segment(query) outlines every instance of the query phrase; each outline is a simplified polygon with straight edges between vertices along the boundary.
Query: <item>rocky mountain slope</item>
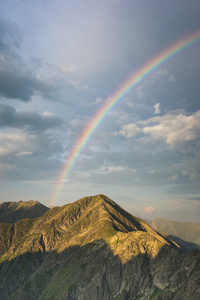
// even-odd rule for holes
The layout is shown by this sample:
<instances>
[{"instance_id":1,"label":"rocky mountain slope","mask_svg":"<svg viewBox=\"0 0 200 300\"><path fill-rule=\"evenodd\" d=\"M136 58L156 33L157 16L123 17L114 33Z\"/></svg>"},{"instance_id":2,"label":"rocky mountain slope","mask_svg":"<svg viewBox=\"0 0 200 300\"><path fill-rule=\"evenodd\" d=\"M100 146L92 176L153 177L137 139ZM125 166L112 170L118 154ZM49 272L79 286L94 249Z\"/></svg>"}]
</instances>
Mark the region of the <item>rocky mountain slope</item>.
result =
<instances>
[{"instance_id":1,"label":"rocky mountain slope","mask_svg":"<svg viewBox=\"0 0 200 300\"><path fill-rule=\"evenodd\" d=\"M92 197L86 197L73 203L50 209L42 216L35 219L24 219L12 224L0 223L0 291L1 299L22 299L99 300L154 299L186 299L196 300L200 298L200 251L194 251L189 254L182 253L177 245L154 230L144 221L129 214L114 202L105 196L100 195Z\"/></svg>"},{"instance_id":2,"label":"rocky mountain slope","mask_svg":"<svg viewBox=\"0 0 200 300\"><path fill-rule=\"evenodd\" d=\"M27 201L9 202L5 202L1 204L0 205L0 223L4 222L7 223L14 223L22 219L29 218L36 218L41 216L50 209L48 208L37 201L34 201L30 200L32 201Z\"/></svg>"}]
</instances>

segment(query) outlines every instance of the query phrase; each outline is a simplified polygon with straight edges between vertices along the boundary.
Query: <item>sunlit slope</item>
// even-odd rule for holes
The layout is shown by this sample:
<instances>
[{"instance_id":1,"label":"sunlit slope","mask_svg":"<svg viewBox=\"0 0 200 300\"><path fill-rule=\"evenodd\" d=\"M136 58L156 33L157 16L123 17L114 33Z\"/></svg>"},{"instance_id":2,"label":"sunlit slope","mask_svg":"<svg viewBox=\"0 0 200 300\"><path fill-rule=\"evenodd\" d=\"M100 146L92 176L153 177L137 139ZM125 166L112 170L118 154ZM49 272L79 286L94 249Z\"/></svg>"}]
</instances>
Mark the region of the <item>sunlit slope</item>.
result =
<instances>
[{"instance_id":1,"label":"sunlit slope","mask_svg":"<svg viewBox=\"0 0 200 300\"><path fill-rule=\"evenodd\" d=\"M41 217L35 220L22 220L13 225L1 225L0 229L2 233L8 241L7 244L10 244L10 248L7 247L6 257L13 258L20 254L28 252L36 251L49 252L54 250L61 252L68 247L79 245L85 245L93 241L101 239L107 242L116 254L125 260L134 254L143 253L147 253L153 256L165 245L173 244L170 241L163 237L155 231L144 221L131 215L125 211L119 206L107 197L102 195L91 197L86 197L73 203L60 207L55 207L48 211ZM129 251L126 251L127 244ZM2 256L1 260L4 260L4 256Z\"/></svg>"}]
</instances>

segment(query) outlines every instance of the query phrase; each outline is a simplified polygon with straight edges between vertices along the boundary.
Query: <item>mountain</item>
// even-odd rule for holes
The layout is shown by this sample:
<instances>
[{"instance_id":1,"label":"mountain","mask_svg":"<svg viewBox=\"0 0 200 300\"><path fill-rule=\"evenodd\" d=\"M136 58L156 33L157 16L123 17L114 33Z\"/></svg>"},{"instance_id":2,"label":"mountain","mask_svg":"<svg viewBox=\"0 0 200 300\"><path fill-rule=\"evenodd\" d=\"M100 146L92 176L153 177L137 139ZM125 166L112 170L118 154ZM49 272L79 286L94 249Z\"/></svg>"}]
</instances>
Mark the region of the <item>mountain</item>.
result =
<instances>
[{"instance_id":1,"label":"mountain","mask_svg":"<svg viewBox=\"0 0 200 300\"><path fill-rule=\"evenodd\" d=\"M102 194L81 199L73 203L50 209L42 216L35 219L21 219L14 224L0 223L0 291L1 299L14 300L32 299L43 300L102 300L155 299L160 300L177 299L197 300L200 296L200 252L196 250L186 254L182 253L176 244L151 228L146 222L131 215L107 197Z\"/></svg>"},{"instance_id":2,"label":"mountain","mask_svg":"<svg viewBox=\"0 0 200 300\"><path fill-rule=\"evenodd\" d=\"M153 229L158 230L158 231L167 233L168 237L180 245L180 246L189 251L193 249L199 249L200 251L200 223L184 222L177 222L169 220L162 218L156 218L151 222L149 222L149 223Z\"/></svg>"},{"instance_id":3,"label":"mountain","mask_svg":"<svg viewBox=\"0 0 200 300\"><path fill-rule=\"evenodd\" d=\"M5 202L1 204L0 205L0 223L4 222L7 223L14 223L22 219L29 218L36 218L41 216L49 210L49 208L48 208L37 201L34 201L30 200L32 201L27 201L9 202Z\"/></svg>"}]
</instances>

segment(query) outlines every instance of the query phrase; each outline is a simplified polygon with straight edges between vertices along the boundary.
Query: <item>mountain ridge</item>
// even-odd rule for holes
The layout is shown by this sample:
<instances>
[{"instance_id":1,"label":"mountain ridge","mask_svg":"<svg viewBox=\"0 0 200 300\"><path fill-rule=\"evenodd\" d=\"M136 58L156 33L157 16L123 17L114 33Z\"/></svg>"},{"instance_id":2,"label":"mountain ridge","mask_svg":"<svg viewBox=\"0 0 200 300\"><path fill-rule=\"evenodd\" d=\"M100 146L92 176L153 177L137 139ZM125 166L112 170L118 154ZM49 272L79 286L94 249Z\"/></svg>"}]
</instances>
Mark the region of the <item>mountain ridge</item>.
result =
<instances>
[{"instance_id":1,"label":"mountain ridge","mask_svg":"<svg viewBox=\"0 0 200 300\"><path fill-rule=\"evenodd\" d=\"M0 293L4 299L35 299L86 300L116 299L120 300L133 299L183 299L183 293L189 299L190 295L198 297L200 293L199 286L193 280L199 280L199 274L196 274L200 264L200 255L199 251L188 254L183 254L177 245L151 228L144 220L134 217L106 196L100 195L85 197L72 203L50 209L43 215L37 218L20 220L13 224L0 223L0 231L4 243L0 243L1 254L0 259Z\"/></svg>"},{"instance_id":2,"label":"mountain ridge","mask_svg":"<svg viewBox=\"0 0 200 300\"><path fill-rule=\"evenodd\" d=\"M1 204L0 205L0 223L14 223L22 219L29 218L35 218L41 216L47 211L50 209L46 207L46 206L37 201L29 200L30 201L5 202Z\"/></svg>"}]
</instances>

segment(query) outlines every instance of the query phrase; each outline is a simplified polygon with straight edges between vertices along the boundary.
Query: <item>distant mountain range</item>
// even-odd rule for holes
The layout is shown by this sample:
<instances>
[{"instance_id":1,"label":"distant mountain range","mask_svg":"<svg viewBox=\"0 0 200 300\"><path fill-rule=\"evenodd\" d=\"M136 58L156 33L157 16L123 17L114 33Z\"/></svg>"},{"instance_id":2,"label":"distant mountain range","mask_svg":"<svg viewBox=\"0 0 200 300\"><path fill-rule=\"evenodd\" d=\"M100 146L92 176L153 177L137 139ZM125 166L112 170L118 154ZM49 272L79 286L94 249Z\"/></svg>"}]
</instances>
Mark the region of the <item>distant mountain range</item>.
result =
<instances>
[{"instance_id":1,"label":"distant mountain range","mask_svg":"<svg viewBox=\"0 0 200 300\"><path fill-rule=\"evenodd\" d=\"M184 222L177 222L169 220L162 218L158 217L160 218L155 218L152 222L148 222L153 229L158 230L167 234L167 237L179 244L182 248L188 251L190 251L193 249L199 249L200 251L200 223Z\"/></svg>"},{"instance_id":2,"label":"distant mountain range","mask_svg":"<svg viewBox=\"0 0 200 300\"><path fill-rule=\"evenodd\" d=\"M200 300L200 253L197 249L185 254L177 244L156 230L152 229L144 220L133 216L107 197L102 194L81 199L73 203L50 209L37 202L17 202L10 205L3 203L0 207L5 212L0 214L1 219L0 228L0 299L5 300L31 299L40 300L65 300L126 300L130 299L179 300ZM11 222L11 210L14 222ZM6 217L9 222L5 223Z\"/></svg>"}]
</instances>

